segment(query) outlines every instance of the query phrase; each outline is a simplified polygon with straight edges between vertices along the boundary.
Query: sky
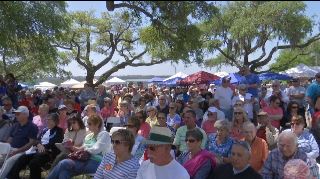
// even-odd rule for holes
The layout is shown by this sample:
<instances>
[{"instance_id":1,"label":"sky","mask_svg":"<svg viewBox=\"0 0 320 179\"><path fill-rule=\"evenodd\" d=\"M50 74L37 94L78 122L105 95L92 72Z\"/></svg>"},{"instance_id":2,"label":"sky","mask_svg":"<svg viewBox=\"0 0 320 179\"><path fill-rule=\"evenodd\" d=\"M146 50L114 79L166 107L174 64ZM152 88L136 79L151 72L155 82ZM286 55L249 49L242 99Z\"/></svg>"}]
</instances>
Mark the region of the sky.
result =
<instances>
[{"instance_id":1,"label":"sky","mask_svg":"<svg viewBox=\"0 0 320 179\"><path fill-rule=\"evenodd\" d=\"M127 67L116 72L111 76L139 75L164 75L169 76L174 74L178 72L182 72L186 74L191 74L202 70L207 72L214 73L220 71L224 71L230 73L239 71L236 67L227 66L220 68L222 69L212 68L204 68L200 67L196 64L191 64L186 66L182 63L172 65L169 61L161 64L145 67ZM96 15L101 13L107 11L106 6L106 1L68 1L68 6L67 11L84 11L95 10ZM306 1L307 8L306 9L306 15L310 16L317 15L316 19L319 23L320 15L320 1ZM74 61L64 68L64 69L71 72L73 76L86 76L86 71L80 68L80 66ZM98 71L97 70L96 76L100 75L104 72L112 67L111 64L107 64ZM97 56L93 56L93 58L100 58ZM315 29L315 32L319 31L319 29ZM278 56L276 54L274 57ZM267 66L263 68L264 70Z\"/></svg>"}]
</instances>

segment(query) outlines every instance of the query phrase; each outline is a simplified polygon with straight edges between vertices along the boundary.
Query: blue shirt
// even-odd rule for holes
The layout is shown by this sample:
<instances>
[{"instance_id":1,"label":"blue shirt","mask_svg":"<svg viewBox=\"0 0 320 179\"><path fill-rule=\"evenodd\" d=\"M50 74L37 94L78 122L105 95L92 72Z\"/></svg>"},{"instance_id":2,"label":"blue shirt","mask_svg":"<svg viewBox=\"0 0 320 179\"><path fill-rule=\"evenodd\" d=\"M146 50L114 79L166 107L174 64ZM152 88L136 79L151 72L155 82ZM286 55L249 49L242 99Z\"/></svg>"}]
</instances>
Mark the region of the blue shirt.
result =
<instances>
[{"instance_id":1,"label":"blue shirt","mask_svg":"<svg viewBox=\"0 0 320 179\"><path fill-rule=\"evenodd\" d=\"M140 165L138 159L137 159L133 157L130 159L120 163L116 163L116 155L113 153L107 153L103 158L95 174L94 179L135 179Z\"/></svg>"},{"instance_id":2,"label":"blue shirt","mask_svg":"<svg viewBox=\"0 0 320 179\"><path fill-rule=\"evenodd\" d=\"M260 173L262 175L263 179L283 179L284 177L284 167L287 162L291 159L300 159L304 161L305 162L307 162L307 155L299 149L297 149L296 153L290 158L285 158L279 150L280 149L273 149L269 154Z\"/></svg>"},{"instance_id":3,"label":"blue shirt","mask_svg":"<svg viewBox=\"0 0 320 179\"><path fill-rule=\"evenodd\" d=\"M316 82L314 82L307 88L306 95L306 96L311 98L314 104L316 103L316 100L319 95L320 97L320 84Z\"/></svg>"},{"instance_id":4,"label":"blue shirt","mask_svg":"<svg viewBox=\"0 0 320 179\"><path fill-rule=\"evenodd\" d=\"M208 135L208 139L207 150L213 153L218 156L227 157L231 154L231 152L232 146L234 142L232 138L228 137L227 138L225 142L221 144L217 144L216 141L216 137L217 139L216 133L213 133Z\"/></svg>"},{"instance_id":5,"label":"blue shirt","mask_svg":"<svg viewBox=\"0 0 320 179\"><path fill-rule=\"evenodd\" d=\"M28 143L29 143L29 139L33 139L36 140L37 138L38 131L38 127L30 121L28 121L25 125L21 126L20 123L15 124L12 131L11 132L10 137L12 137L11 146L11 147L15 148L19 148L22 147Z\"/></svg>"},{"instance_id":6,"label":"blue shirt","mask_svg":"<svg viewBox=\"0 0 320 179\"><path fill-rule=\"evenodd\" d=\"M250 74L245 76L245 80L244 84L250 85L255 84L260 84L261 82L258 76L258 75L251 73ZM252 94L254 97L258 97L258 86L257 88L253 88L249 87L248 89L248 93Z\"/></svg>"}]
</instances>

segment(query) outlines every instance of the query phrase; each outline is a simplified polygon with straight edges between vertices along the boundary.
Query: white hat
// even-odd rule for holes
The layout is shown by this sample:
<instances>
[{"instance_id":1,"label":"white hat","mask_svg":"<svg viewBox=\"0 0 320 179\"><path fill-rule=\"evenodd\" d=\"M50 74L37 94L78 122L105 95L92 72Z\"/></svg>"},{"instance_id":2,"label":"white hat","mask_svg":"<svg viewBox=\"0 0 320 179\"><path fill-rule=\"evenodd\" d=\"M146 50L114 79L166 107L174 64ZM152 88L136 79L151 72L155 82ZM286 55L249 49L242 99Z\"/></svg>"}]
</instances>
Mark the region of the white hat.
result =
<instances>
[{"instance_id":1,"label":"white hat","mask_svg":"<svg viewBox=\"0 0 320 179\"><path fill-rule=\"evenodd\" d=\"M209 106L208 111L213 112L211 113L217 112L217 108L215 107L210 107Z\"/></svg>"},{"instance_id":2,"label":"white hat","mask_svg":"<svg viewBox=\"0 0 320 179\"><path fill-rule=\"evenodd\" d=\"M173 142L172 132L167 127L163 127L155 126L151 128L149 136L147 139L148 140L143 141L144 144L153 144L157 145L164 144L172 144Z\"/></svg>"},{"instance_id":3,"label":"white hat","mask_svg":"<svg viewBox=\"0 0 320 179\"><path fill-rule=\"evenodd\" d=\"M29 115L29 111L27 107L25 106L19 106L18 109L17 109L12 112L17 113L24 113Z\"/></svg>"},{"instance_id":4,"label":"white hat","mask_svg":"<svg viewBox=\"0 0 320 179\"><path fill-rule=\"evenodd\" d=\"M59 105L58 110L60 110L66 108L68 108L63 104L61 105Z\"/></svg>"}]
</instances>

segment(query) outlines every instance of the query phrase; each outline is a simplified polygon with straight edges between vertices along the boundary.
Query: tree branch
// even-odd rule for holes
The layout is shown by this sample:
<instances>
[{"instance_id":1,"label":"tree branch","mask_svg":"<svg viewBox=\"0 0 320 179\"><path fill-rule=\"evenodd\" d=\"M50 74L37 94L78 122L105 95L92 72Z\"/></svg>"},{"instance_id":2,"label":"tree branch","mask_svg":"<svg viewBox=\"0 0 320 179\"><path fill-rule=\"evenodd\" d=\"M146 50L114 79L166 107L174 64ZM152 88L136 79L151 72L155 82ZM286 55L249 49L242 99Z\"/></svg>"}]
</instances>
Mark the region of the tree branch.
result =
<instances>
[{"instance_id":1,"label":"tree branch","mask_svg":"<svg viewBox=\"0 0 320 179\"><path fill-rule=\"evenodd\" d=\"M314 42L320 39L320 33L310 39L306 42L302 44L298 45L282 45L273 47L269 54L267 58L263 60L252 64L252 70L257 69L255 68L260 67L268 64L271 60L273 55L277 50L282 49L297 48L304 48L308 46Z\"/></svg>"},{"instance_id":2,"label":"tree branch","mask_svg":"<svg viewBox=\"0 0 320 179\"><path fill-rule=\"evenodd\" d=\"M88 69L87 63L86 65L82 60L81 62L81 48L79 44L78 44L73 40L72 40L75 45L77 48L77 54L75 60L82 66L86 69Z\"/></svg>"},{"instance_id":3,"label":"tree branch","mask_svg":"<svg viewBox=\"0 0 320 179\"><path fill-rule=\"evenodd\" d=\"M99 79L95 85L96 86L103 83L110 75L116 72L121 69L125 68L125 67L130 65L131 64L137 59L141 57L148 52L145 50L139 54L131 59L132 60L126 60L123 62L119 64L114 66L110 69L101 75ZM125 57L125 54L121 54L124 55Z\"/></svg>"},{"instance_id":4,"label":"tree branch","mask_svg":"<svg viewBox=\"0 0 320 179\"><path fill-rule=\"evenodd\" d=\"M216 49L224 56L229 60L234 63L237 64L238 64L235 59L230 56L224 52L221 48L217 47Z\"/></svg>"},{"instance_id":5,"label":"tree branch","mask_svg":"<svg viewBox=\"0 0 320 179\"><path fill-rule=\"evenodd\" d=\"M109 55L103 60L94 67L94 69L97 71L98 70L108 63L109 63L113 56L116 49L117 44L114 43L113 33L109 32L109 36L111 44L111 49L112 49Z\"/></svg>"}]
</instances>

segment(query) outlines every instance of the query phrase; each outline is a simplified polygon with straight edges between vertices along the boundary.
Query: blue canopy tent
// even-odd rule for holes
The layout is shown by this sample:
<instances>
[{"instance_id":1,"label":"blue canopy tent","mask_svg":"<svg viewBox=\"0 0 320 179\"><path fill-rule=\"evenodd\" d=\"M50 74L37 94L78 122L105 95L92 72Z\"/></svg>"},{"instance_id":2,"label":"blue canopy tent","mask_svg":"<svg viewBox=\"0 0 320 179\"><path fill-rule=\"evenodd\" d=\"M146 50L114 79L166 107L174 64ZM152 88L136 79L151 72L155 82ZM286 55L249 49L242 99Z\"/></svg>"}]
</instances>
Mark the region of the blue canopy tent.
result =
<instances>
[{"instance_id":1,"label":"blue canopy tent","mask_svg":"<svg viewBox=\"0 0 320 179\"><path fill-rule=\"evenodd\" d=\"M177 78L173 78L162 82L162 85L166 85L167 86L172 87L177 85L177 81L184 79L180 77L175 77Z\"/></svg>"},{"instance_id":2,"label":"blue canopy tent","mask_svg":"<svg viewBox=\"0 0 320 179\"><path fill-rule=\"evenodd\" d=\"M149 83L154 83L161 84L162 83L164 79L159 77L155 77L147 81Z\"/></svg>"},{"instance_id":3,"label":"blue canopy tent","mask_svg":"<svg viewBox=\"0 0 320 179\"><path fill-rule=\"evenodd\" d=\"M242 76L237 73L229 73L228 77L231 77L231 79L230 83L233 84L240 84L243 78ZM212 82L210 82L216 85L221 85L222 83L222 78L219 79Z\"/></svg>"},{"instance_id":4,"label":"blue canopy tent","mask_svg":"<svg viewBox=\"0 0 320 179\"><path fill-rule=\"evenodd\" d=\"M274 80L289 80L293 79L293 78L289 76L284 74L280 74L271 72L266 72L268 73L262 73L258 75L258 76L261 81Z\"/></svg>"}]
</instances>

